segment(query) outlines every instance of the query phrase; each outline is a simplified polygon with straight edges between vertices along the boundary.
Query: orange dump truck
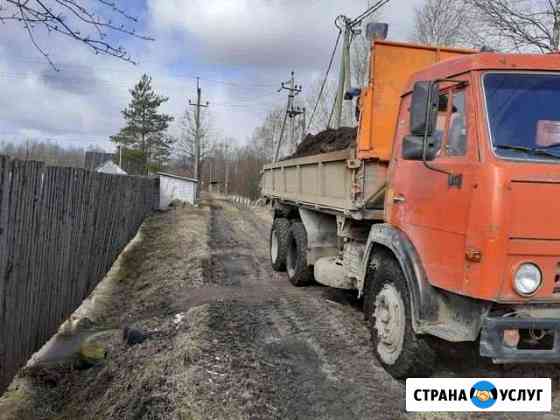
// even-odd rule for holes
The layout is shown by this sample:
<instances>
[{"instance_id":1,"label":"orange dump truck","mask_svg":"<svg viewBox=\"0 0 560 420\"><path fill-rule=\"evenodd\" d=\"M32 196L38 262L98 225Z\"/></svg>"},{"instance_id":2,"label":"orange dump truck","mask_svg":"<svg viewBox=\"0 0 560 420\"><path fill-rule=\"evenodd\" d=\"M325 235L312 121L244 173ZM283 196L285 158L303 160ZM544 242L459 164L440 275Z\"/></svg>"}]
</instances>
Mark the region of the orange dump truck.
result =
<instances>
[{"instance_id":1,"label":"orange dump truck","mask_svg":"<svg viewBox=\"0 0 560 420\"><path fill-rule=\"evenodd\" d=\"M286 271L294 286L305 286L315 281L326 286L357 291L363 300L375 354L387 371L398 378L429 374L435 357L435 341L479 343L480 354L499 363L560 361L560 118L560 55L517 55L432 48L376 40L372 47L370 83L361 93L359 102L360 120L355 146L348 150L283 161L264 167L262 193L273 204L274 218L270 243L271 262L276 271Z\"/></svg>"}]
</instances>

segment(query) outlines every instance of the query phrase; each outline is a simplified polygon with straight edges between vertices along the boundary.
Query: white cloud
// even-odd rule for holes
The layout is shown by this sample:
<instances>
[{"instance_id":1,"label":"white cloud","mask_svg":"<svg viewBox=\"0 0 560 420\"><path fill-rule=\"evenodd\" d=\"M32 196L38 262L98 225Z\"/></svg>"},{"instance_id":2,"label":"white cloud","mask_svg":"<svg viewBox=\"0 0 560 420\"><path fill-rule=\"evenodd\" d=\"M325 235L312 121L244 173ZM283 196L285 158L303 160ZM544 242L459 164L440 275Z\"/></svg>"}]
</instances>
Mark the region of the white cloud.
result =
<instances>
[{"instance_id":1,"label":"white cloud","mask_svg":"<svg viewBox=\"0 0 560 420\"><path fill-rule=\"evenodd\" d=\"M341 13L356 13L363 8L365 1L306 0L190 0L188 7L183 0L150 0L148 4L156 27L172 29L183 33L187 39L194 39L202 45L200 52L209 62L227 63L233 65L313 67L324 62L324 54L332 46L330 40L334 40L336 33L333 23L336 16Z\"/></svg>"},{"instance_id":2,"label":"white cloud","mask_svg":"<svg viewBox=\"0 0 560 420\"><path fill-rule=\"evenodd\" d=\"M270 65L312 67L323 64L337 32L334 26L334 20L340 13L350 17L359 15L367 6L368 0L190 0L187 7L184 0L148 0L150 15L155 27L182 32L187 39L196 39L204 48L199 52L209 60L223 63L249 65ZM403 39L407 37L412 19L414 5L419 4L422 0L394 0L383 9L383 16L392 23L392 38Z\"/></svg>"},{"instance_id":3,"label":"white cloud","mask_svg":"<svg viewBox=\"0 0 560 420\"><path fill-rule=\"evenodd\" d=\"M2 112L0 123L0 140L29 136L57 139L65 143L99 144L111 148L106 139L123 125L120 111L129 102L128 90L144 72L152 74L156 89L171 100L161 109L179 118L187 105L187 98L195 99L195 75L201 75L205 98L211 101L211 110L216 120L215 124L224 134L244 140L261 120L264 112L274 104L284 105L285 95L275 93L277 85L288 78L291 70L296 69L298 80L305 85L322 74L336 35L333 20L339 13L356 16L368 7L366 0L147 0L145 30L156 38L156 42L144 42L132 39L122 40L141 64L137 68L112 58L96 56L86 48L69 40L42 33L37 39L49 52L62 71L56 74L31 44L23 29L14 24L0 25L0 108ZM412 22L413 5L422 0L395 0L384 10L384 18L392 24L391 38L405 39ZM215 82L227 79L227 84Z\"/></svg>"}]
</instances>

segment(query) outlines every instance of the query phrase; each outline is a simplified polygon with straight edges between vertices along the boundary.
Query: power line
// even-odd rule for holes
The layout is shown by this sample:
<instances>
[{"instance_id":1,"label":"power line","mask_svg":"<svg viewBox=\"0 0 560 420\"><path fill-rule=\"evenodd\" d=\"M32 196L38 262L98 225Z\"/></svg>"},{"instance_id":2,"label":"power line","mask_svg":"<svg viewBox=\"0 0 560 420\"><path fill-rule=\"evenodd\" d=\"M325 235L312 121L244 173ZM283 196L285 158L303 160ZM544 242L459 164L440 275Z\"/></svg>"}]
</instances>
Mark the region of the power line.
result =
<instances>
[{"instance_id":1,"label":"power line","mask_svg":"<svg viewBox=\"0 0 560 420\"><path fill-rule=\"evenodd\" d=\"M326 73L325 78L322 83L318 97L311 115L309 123L307 129L308 132L311 127L317 110L325 88L336 54L341 37L343 32L340 30L337 38L335 44L333 51L330 58Z\"/></svg>"},{"instance_id":2,"label":"power line","mask_svg":"<svg viewBox=\"0 0 560 420\"><path fill-rule=\"evenodd\" d=\"M36 135L28 135L20 133L16 131L0 131L0 144L5 140L9 138L13 139L17 138L21 139L22 138L35 139L40 138L47 142L58 142L79 143L85 144L101 142L111 143L110 138L109 140L110 135L104 136L100 135L99 137L85 137L81 134L77 134L74 138L66 138L55 135L44 135L40 134Z\"/></svg>"},{"instance_id":3,"label":"power line","mask_svg":"<svg viewBox=\"0 0 560 420\"><path fill-rule=\"evenodd\" d=\"M213 102L212 106L222 106L229 107L227 106L240 107L266 106L273 104L265 102L270 98L277 96L278 92L275 92L270 94L256 97L248 98L239 98L236 103L225 102L219 103Z\"/></svg>"},{"instance_id":4,"label":"power line","mask_svg":"<svg viewBox=\"0 0 560 420\"><path fill-rule=\"evenodd\" d=\"M372 6L370 7L363 13L356 18L354 19L349 21L349 25L352 27L359 25L366 19L375 13L382 7L391 1L392 0L380 0Z\"/></svg>"},{"instance_id":5,"label":"power line","mask_svg":"<svg viewBox=\"0 0 560 420\"><path fill-rule=\"evenodd\" d=\"M148 70L143 70L138 66L128 69L106 66L94 66L86 64L71 63L67 62L58 66L61 71L55 71L48 67L45 72L60 75L69 72L83 72L84 69L92 70L105 71L113 73L125 73L134 74L143 72ZM17 62L36 64L40 67L44 68L45 64L44 60L25 57L10 57L10 62L16 61ZM175 74L171 76L178 78L184 78L197 80L195 75ZM269 87L275 86L272 82L266 86ZM207 79L220 83L221 80ZM230 81L226 81L225 82L230 83ZM265 84L261 84L262 87ZM231 83L236 83L232 81Z\"/></svg>"},{"instance_id":6,"label":"power line","mask_svg":"<svg viewBox=\"0 0 560 420\"><path fill-rule=\"evenodd\" d=\"M226 85L228 86L241 88L264 89L269 89L275 87L276 83L269 83L265 82L261 83L247 83L234 80L223 80L225 79L199 77L195 75L176 73L174 74L166 74L165 76L175 79L184 79L196 81L197 79L211 83ZM51 74L54 76L59 76L67 72L81 73L83 69L98 70L104 70L110 73L133 74L141 73L144 70L125 70L112 67L94 66L90 66L82 64L76 64L69 63L60 66L62 72L47 71L47 74ZM32 58L11 58L12 61L17 61L35 63L43 63L43 61L31 59Z\"/></svg>"},{"instance_id":7,"label":"power line","mask_svg":"<svg viewBox=\"0 0 560 420\"><path fill-rule=\"evenodd\" d=\"M230 86L237 87L248 88L246 87L255 88L270 88L275 86L277 85L267 84L250 84L234 82L221 80L207 79L202 78L199 80L202 80L213 83L222 84Z\"/></svg>"},{"instance_id":8,"label":"power line","mask_svg":"<svg viewBox=\"0 0 560 420\"><path fill-rule=\"evenodd\" d=\"M277 85L259 84L247 84L239 82L235 82L213 79L199 78L199 80L217 84L221 84L240 89L252 90L255 89L269 89ZM24 73L22 72L0 72L0 78L15 80L22 80L31 77L36 77L40 79L41 75L29 71ZM63 81L71 83L74 82L79 83L84 82L84 79L77 78L76 75L72 75L66 76L59 73L48 73L44 76L49 79ZM197 81L196 77L176 75L163 75L167 78L177 80L188 80ZM96 77L92 78L97 82L102 83L110 83L111 85L126 88L131 88L131 86L110 82ZM161 80L165 83L165 79L161 79L158 83L162 83Z\"/></svg>"}]
</instances>

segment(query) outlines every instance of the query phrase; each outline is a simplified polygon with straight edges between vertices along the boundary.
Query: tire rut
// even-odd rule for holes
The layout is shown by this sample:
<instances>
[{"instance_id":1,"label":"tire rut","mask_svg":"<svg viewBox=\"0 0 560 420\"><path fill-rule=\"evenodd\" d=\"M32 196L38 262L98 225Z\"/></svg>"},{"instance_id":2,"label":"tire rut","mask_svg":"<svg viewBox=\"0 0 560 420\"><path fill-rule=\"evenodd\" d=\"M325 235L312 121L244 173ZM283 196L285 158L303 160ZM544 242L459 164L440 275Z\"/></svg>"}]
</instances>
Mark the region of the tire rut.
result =
<instances>
[{"instance_id":1,"label":"tire rut","mask_svg":"<svg viewBox=\"0 0 560 420\"><path fill-rule=\"evenodd\" d=\"M393 380L374 359L370 346L370 337L361 312L361 304L352 293L321 287L293 288L283 274L271 273L267 245L269 225L259 222L251 210L239 209L235 220L230 220L234 231L249 240L243 243L253 250L256 261L260 261L261 287L266 288L278 298L262 309L270 327L264 339L268 344L267 351L282 355L294 366L307 373L288 379L276 370L270 373L274 381L284 387L297 386L298 382L311 383L333 400L324 403L322 397L312 393L315 397L310 399L305 390L291 398L301 402L305 399L313 405L314 409L301 409L299 418L426 418L405 413L404 404L404 383ZM439 358L434 377L553 377L553 395L557 392L559 379L557 369L552 374L548 366L538 365L501 366L492 364L471 353L469 347L455 347L450 354L448 348ZM446 418L462 419L481 418L475 414L461 414L457 413ZM554 397L553 402L553 413L549 418L560 418L557 414L560 406L560 399ZM521 415L511 414L508 419L528 418ZM296 404L284 402L284 406L295 410ZM313 366L313 372L306 370L305 362ZM300 360L296 355L299 351L303 355ZM342 388L335 387L337 383L344 384ZM345 400L351 400L351 404L346 404Z\"/></svg>"},{"instance_id":2,"label":"tire rut","mask_svg":"<svg viewBox=\"0 0 560 420\"><path fill-rule=\"evenodd\" d=\"M223 207L212 202L210 205L210 214L208 228L208 244L210 251L210 255L205 268L205 283L211 285L231 287L240 287L241 283L240 279L247 273L243 270L244 264L240 264L239 258L244 258L240 253L240 243L236 239L230 225L223 216L224 211Z\"/></svg>"},{"instance_id":3,"label":"tire rut","mask_svg":"<svg viewBox=\"0 0 560 420\"><path fill-rule=\"evenodd\" d=\"M297 289L290 285L285 275L272 272L267 250L268 226L257 222L250 211L237 210L225 203L219 205L214 201L212 205L209 232L209 244L212 248L210 284L232 285L247 291L247 299L236 297L235 302L211 304L208 310L210 314L207 339L213 343L207 360L250 360L250 368L244 363L233 363L219 371L229 371L228 380L224 379L219 392L229 395L249 395L253 397L252 408L244 407L239 408L248 418L255 415L254 406L258 406L258 418L312 418L379 419L403 417L403 387L387 375L377 366L369 349L369 335L356 308L348 303L352 301L341 294L341 300L333 299L333 291L320 287ZM261 303L255 303L255 296L261 296ZM216 411L214 417L224 418Z\"/></svg>"}]
</instances>

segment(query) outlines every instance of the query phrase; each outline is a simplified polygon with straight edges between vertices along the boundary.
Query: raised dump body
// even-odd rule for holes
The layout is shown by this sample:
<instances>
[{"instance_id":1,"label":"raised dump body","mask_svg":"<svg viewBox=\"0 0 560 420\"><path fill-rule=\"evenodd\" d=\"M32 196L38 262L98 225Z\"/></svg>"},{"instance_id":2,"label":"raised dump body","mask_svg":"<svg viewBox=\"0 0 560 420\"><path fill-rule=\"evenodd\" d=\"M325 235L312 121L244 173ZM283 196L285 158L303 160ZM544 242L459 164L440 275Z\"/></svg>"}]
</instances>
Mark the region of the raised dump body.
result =
<instances>
[{"instance_id":1,"label":"raised dump body","mask_svg":"<svg viewBox=\"0 0 560 420\"><path fill-rule=\"evenodd\" d=\"M372 46L372 57L370 71L370 84L362 92L360 99L360 120L357 140L354 147L346 150L303 158L287 160L265 166L263 175L262 192L264 197L329 212L343 213L355 219L383 220L383 201L388 163L390 159L401 98L413 74L440 61L472 53L468 50L446 49L383 41L376 41Z\"/></svg>"}]
</instances>

